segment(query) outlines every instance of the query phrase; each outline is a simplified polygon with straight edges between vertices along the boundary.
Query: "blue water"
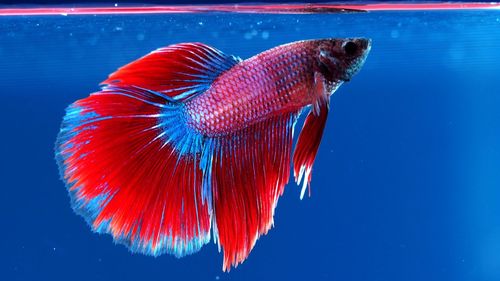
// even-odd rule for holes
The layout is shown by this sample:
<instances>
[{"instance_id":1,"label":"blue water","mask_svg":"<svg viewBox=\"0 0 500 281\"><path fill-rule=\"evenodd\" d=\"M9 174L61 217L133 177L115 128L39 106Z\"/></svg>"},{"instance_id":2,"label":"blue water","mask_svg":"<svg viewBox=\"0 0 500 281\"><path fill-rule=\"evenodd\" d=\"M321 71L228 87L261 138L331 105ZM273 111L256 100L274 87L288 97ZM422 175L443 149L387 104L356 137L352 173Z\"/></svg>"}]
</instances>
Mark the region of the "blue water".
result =
<instances>
[{"instance_id":1,"label":"blue water","mask_svg":"<svg viewBox=\"0 0 500 281\"><path fill-rule=\"evenodd\" d=\"M2 135L0 142L0 223L0 280L368 280L374 281L429 280L500 280L500 12L395 12L331 15L260 15L216 14L108 16L0 17L0 96ZM259 240L247 260L229 273L221 272L222 256L211 242L197 254L181 259L166 255L156 258L132 254L122 245L114 245L110 236L93 234L82 218L73 213L65 187L60 180L52 149L66 105L98 89L97 84L117 68L159 47L180 42L200 41L245 58L282 43L311 38L366 36L373 39L372 51L360 73L336 92L332 99L330 116L313 171L312 196L299 201L300 188L290 182L278 204L273 230Z\"/></svg>"}]
</instances>

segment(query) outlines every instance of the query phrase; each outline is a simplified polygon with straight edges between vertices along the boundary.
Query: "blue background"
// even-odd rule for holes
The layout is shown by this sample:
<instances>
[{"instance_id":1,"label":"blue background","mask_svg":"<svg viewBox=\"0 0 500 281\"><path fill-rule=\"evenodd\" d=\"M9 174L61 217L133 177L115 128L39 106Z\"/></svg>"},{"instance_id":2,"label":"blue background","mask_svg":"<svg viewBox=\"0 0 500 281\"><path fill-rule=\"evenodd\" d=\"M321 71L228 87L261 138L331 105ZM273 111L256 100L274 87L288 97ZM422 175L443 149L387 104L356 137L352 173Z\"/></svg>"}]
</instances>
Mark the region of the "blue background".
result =
<instances>
[{"instance_id":1,"label":"blue background","mask_svg":"<svg viewBox=\"0 0 500 281\"><path fill-rule=\"evenodd\" d=\"M496 12L405 12L334 15L250 15L216 14L129 16L73 16L0 18L0 97L2 133L0 140L0 223L0 280L355 280L500 280L500 85L500 14ZM54 160L53 146L65 108L70 103L98 89L97 84L118 67L139 57L158 47L180 42L201 41L245 58L279 44L308 38L368 36L373 39L372 51L362 71L336 92L332 99L330 116L313 172L312 197L299 201L300 188L290 182L277 207L274 229L260 239L246 262L229 273L221 272L222 257L212 242L196 254L180 260L167 255L156 258L130 254L125 247L114 245L110 236L93 234L83 220L74 214Z\"/></svg>"}]
</instances>

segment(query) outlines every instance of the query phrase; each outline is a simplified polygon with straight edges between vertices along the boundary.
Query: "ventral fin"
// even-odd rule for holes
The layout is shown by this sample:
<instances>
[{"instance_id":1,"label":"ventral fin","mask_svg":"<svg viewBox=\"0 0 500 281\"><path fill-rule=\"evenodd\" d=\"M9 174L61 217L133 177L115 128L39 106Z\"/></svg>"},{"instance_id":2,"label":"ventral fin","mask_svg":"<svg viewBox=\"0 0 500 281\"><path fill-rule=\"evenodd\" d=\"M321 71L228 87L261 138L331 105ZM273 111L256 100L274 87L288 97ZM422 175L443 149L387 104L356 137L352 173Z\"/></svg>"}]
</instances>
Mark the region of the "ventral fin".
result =
<instances>
[{"instance_id":1,"label":"ventral fin","mask_svg":"<svg viewBox=\"0 0 500 281\"><path fill-rule=\"evenodd\" d=\"M319 76L315 76L315 90L318 97L307 116L300 134L298 138L293 157L294 169L294 175L296 182L300 185L302 181L302 187L300 197L302 199L305 193L306 187L310 186L312 168L322 137L323 132L325 127L329 109L329 94L323 81Z\"/></svg>"},{"instance_id":2,"label":"ventral fin","mask_svg":"<svg viewBox=\"0 0 500 281\"><path fill-rule=\"evenodd\" d=\"M139 59L120 68L109 76L101 85L115 86L132 86L158 92L172 98L177 101L185 101L208 89L214 80L221 74L241 61L239 57L225 54L219 50L210 46L200 43L182 43L172 45L158 49Z\"/></svg>"}]
</instances>

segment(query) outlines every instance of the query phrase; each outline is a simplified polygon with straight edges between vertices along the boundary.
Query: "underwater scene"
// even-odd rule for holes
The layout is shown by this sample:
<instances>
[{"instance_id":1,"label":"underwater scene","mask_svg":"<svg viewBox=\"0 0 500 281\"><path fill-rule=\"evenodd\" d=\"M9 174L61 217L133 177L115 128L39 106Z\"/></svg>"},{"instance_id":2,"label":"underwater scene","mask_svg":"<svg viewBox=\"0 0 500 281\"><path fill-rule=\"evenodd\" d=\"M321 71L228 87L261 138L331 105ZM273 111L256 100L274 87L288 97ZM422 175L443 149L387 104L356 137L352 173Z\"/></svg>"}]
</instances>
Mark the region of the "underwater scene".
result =
<instances>
[{"instance_id":1,"label":"underwater scene","mask_svg":"<svg viewBox=\"0 0 500 281\"><path fill-rule=\"evenodd\" d=\"M398 281L403 280L500 281L500 9L496 3L407 5L373 4L364 6L332 4L181 6L90 6L30 8L0 6L0 103L2 110L0 217L2 222L0 280L347 280Z\"/></svg>"}]
</instances>

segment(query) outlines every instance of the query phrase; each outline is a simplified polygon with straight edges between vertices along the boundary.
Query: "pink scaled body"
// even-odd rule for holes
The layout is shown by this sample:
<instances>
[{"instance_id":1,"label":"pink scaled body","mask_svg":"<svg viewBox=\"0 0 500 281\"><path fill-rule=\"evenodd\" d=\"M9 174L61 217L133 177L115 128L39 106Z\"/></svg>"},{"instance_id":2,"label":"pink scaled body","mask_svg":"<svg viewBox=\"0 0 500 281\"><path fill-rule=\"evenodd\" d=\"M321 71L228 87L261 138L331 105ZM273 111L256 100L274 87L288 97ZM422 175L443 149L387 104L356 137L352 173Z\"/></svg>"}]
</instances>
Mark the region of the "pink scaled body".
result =
<instances>
[{"instance_id":1,"label":"pink scaled body","mask_svg":"<svg viewBox=\"0 0 500 281\"><path fill-rule=\"evenodd\" d=\"M314 91L314 75L315 51L308 40L296 43L280 46L257 55L236 65L228 71L219 76L208 90L197 97L186 102L187 112L191 119L188 123L200 132L209 136L213 136L227 134L255 123L279 114L295 112L310 104L322 94Z\"/></svg>"}]
</instances>

